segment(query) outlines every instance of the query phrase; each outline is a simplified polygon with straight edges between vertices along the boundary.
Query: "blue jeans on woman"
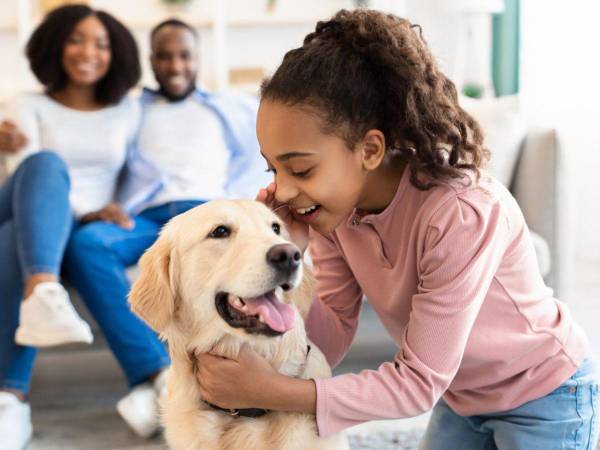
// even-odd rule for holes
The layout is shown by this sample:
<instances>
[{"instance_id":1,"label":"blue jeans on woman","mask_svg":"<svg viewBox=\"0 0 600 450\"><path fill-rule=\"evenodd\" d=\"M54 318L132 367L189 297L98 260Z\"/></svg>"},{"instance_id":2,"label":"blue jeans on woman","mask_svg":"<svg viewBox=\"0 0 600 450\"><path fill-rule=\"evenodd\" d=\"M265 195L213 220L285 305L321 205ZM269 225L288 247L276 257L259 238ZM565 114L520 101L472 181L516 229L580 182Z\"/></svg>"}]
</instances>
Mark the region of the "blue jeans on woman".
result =
<instances>
[{"instance_id":1,"label":"blue jeans on woman","mask_svg":"<svg viewBox=\"0 0 600 450\"><path fill-rule=\"evenodd\" d=\"M0 189L0 388L8 388L27 393L29 389L36 352L35 348L17 345L14 341L14 336L19 320L19 310L22 299L24 282L29 275L37 273L51 273L59 277L68 241L73 261L78 261L83 266L81 271L73 270L73 275L86 274L89 267L96 267L102 255L90 254L87 246L82 253L76 249L77 240L85 242L83 230L108 227L118 234L125 229L100 223L77 227L72 216L69 199L70 184L67 167L57 154L45 151L37 153L26 159ZM112 280L106 285L99 283L87 283L74 278L74 284L119 294L107 303L95 303L96 297L84 291L88 306L108 338L123 369L131 386L138 384L169 363L165 348L151 329L130 312L126 302L128 285L126 280ZM150 220L155 220L155 238L161 225L168 220L165 216L153 216L153 209L146 212ZM111 274L119 274L118 270L111 268ZM172 207L167 211L181 211L176 207ZM138 226L145 219L137 219ZM131 233L141 229L137 226ZM129 257L132 262L138 257Z\"/></svg>"},{"instance_id":2,"label":"blue jeans on woman","mask_svg":"<svg viewBox=\"0 0 600 450\"><path fill-rule=\"evenodd\" d=\"M114 224L102 222L95 222L80 226L74 230L68 243L65 256L64 269L68 280L77 289L83 300L103 331L109 346L119 362L127 378L129 385L133 386L146 380L149 376L170 363L165 347L150 328L131 312L127 300L130 284L126 274L126 268L135 264L146 249L152 245L157 238L163 225L173 217L203 203L199 201L176 201L146 210L134 218L134 229L128 230Z\"/></svg>"},{"instance_id":3,"label":"blue jeans on woman","mask_svg":"<svg viewBox=\"0 0 600 450\"><path fill-rule=\"evenodd\" d=\"M28 391L36 349L29 347L18 346L14 341L14 336L19 320L19 311L23 293L24 282L28 276L38 273L47 273L59 276L63 255L73 223L69 200L70 182L67 168L61 158L52 152L44 151L35 154L24 160L15 172L0 188L0 387L15 389L26 393Z\"/></svg>"},{"instance_id":4,"label":"blue jeans on woman","mask_svg":"<svg viewBox=\"0 0 600 450\"><path fill-rule=\"evenodd\" d=\"M575 373L560 386L545 396L508 411L465 417L460 416L453 412L444 401L440 400L433 410L428 427L419 449L424 450L596 450L600 428L600 402L598 373L592 360L586 359Z\"/></svg>"}]
</instances>

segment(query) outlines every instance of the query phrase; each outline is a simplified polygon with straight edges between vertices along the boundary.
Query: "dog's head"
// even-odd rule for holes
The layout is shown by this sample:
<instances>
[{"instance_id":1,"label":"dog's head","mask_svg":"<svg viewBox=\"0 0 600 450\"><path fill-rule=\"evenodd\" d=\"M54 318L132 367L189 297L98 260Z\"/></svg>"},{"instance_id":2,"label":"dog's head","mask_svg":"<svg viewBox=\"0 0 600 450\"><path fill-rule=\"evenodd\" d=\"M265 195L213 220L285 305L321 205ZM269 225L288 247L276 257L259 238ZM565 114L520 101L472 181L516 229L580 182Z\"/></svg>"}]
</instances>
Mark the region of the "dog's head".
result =
<instances>
[{"instance_id":1,"label":"dog's head","mask_svg":"<svg viewBox=\"0 0 600 450\"><path fill-rule=\"evenodd\" d=\"M253 201L236 201L220 200L206 203L173 219L164 227L158 240L140 259L141 275L133 285L129 298L132 310L157 331L164 333L171 324L194 331L205 329L244 336L274 336L281 335L295 326L298 312L304 315L310 306L310 287L303 283L303 267L301 253L291 241L282 221L263 204Z\"/></svg>"}]
</instances>

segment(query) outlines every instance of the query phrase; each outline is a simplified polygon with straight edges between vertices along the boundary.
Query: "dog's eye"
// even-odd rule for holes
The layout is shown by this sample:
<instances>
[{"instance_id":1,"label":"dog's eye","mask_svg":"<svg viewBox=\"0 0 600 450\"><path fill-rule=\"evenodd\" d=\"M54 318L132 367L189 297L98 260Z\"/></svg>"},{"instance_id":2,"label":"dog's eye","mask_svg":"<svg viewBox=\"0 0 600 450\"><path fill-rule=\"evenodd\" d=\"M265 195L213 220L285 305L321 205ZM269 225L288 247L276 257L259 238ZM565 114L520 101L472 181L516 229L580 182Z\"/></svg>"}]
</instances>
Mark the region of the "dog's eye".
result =
<instances>
[{"instance_id":1,"label":"dog's eye","mask_svg":"<svg viewBox=\"0 0 600 450\"><path fill-rule=\"evenodd\" d=\"M275 233L275 234L279 235L281 231L281 228L279 224L277 223L273 223L272 226L272 228Z\"/></svg>"},{"instance_id":2,"label":"dog's eye","mask_svg":"<svg viewBox=\"0 0 600 450\"><path fill-rule=\"evenodd\" d=\"M209 235L210 238L224 238L228 237L231 233L231 231L229 227L222 225L220 225L213 229Z\"/></svg>"}]
</instances>

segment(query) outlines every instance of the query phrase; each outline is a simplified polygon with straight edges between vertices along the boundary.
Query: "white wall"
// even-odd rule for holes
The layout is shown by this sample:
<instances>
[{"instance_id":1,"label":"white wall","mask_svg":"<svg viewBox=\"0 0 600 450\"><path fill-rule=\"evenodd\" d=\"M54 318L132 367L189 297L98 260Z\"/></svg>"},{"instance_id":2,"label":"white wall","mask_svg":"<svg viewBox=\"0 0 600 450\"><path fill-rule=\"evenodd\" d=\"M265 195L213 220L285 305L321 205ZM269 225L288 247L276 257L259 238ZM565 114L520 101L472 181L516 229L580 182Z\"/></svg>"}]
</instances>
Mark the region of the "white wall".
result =
<instances>
[{"instance_id":1,"label":"white wall","mask_svg":"<svg viewBox=\"0 0 600 450\"><path fill-rule=\"evenodd\" d=\"M569 187L573 204L571 210L577 258L587 261L600 263L600 57L600 28L597 23L600 12L600 5L597 1L577 0L566 2L551 0L522 0L522 82L521 91L522 103L530 121L545 124L553 124L558 126L568 158L571 183Z\"/></svg>"}]
</instances>

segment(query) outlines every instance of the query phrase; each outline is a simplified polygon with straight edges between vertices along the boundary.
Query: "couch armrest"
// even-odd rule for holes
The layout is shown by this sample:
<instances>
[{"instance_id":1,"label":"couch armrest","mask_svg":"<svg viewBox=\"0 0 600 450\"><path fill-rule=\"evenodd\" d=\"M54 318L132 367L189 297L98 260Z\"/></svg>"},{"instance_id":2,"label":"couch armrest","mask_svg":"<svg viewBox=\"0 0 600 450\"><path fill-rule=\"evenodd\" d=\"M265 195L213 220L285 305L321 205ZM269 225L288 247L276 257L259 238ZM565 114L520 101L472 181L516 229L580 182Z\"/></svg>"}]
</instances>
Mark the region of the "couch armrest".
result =
<instances>
[{"instance_id":1,"label":"couch armrest","mask_svg":"<svg viewBox=\"0 0 600 450\"><path fill-rule=\"evenodd\" d=\"M566 159L555 129L532 129L527 133L515 172L511 189L524 214L526 222L531 230L543 237L550 247L551 264L550 271L545 278L546 284L554 289L554 296L566 302L567 296L566 291L572 259L572 246L570 240L572 235L569 231L570 214L568 208L568 169L566 165Z\"/></svg>"}]
</instances>

